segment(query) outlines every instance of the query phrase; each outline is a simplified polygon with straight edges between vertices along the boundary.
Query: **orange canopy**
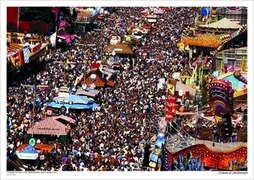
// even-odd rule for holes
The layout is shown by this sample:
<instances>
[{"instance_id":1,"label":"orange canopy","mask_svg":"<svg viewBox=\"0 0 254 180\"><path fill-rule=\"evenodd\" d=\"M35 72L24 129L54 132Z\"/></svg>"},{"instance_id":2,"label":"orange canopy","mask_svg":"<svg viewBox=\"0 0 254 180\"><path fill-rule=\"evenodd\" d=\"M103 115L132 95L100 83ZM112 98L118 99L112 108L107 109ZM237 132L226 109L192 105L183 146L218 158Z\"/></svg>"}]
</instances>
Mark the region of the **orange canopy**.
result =
<instances>
[{"instance_id":1,"label":"orange canopy","mask_svg":"<svg viewBox=\"0 0 254 180\"><path fill-rule=\"evenodd\" d=\"M38 150L40 150L40 152L52 152L53 148L54 150L54 145L44 144L35 144L34 148ZM18 148L17 146L17 151L20 151L24 149L29 145L27 144L24 144L20 145Z\"/></svg>"},{"instance_id":2,"label":"orange canopy","mask_svg":"<svg viewBox=\"0 0 254 180\"><path fill-rule=\"evenodd\" d=\"M185 46L187 45L194 46L204 47L213 48L218 48L222 43L220 36L211 34L203 34L205 35L201 35L194 37L186 36L182 36L181 39Z\"/></svg>"}]
</instances>

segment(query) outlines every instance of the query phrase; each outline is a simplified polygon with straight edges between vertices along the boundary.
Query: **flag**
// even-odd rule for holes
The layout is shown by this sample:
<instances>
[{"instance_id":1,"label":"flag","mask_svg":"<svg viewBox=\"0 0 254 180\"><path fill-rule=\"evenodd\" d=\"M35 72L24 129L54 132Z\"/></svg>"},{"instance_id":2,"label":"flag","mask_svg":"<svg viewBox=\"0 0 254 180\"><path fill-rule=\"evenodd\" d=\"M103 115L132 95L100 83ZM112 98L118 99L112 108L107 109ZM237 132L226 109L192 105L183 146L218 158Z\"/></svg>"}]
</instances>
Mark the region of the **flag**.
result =
<instances>
[{"instance_id":1,"label":"flag","mask_svg":"<svg viewBox=\"0 0 254 180\"><path fill-rule=\"evenodd\" d=\"M176 97L174 97L172 93L169 91L168 90L168 95L166 101L165 120L168 121L173 121L174 119L174 117L176 113Z\"/></svg>"},{"instance_id":2,"label":"flag","mask_svg":"<svg viewBox=\"0 0 254 180\"><path fill-rule=\"evenodd\" d=\"M171 92L169 93L174 94L175 92L175 85L174 85L167 83L167 89Z\"/></svg>"},{"instance_id":3,"label":"flag","mask_svg":"<svg viewBox=\"0 0 254 180\"><path fill-rule=\"evenodd\" d=\"M172 79L170 79L170 80L166 82L167 89L172 93L170 94L173 94L174 96L175 92L176 81Z\"/></svg>"}]
</instances>

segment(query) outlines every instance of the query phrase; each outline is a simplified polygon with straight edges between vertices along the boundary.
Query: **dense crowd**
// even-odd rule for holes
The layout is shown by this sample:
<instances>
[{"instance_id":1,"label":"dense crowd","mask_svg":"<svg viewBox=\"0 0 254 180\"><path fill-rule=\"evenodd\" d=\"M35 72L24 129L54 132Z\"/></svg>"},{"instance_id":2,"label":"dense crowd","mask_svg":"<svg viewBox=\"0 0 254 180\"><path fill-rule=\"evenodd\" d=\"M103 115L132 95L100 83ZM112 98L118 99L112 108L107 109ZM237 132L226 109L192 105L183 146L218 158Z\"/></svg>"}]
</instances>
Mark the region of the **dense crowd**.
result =
<instances>
[{"instance_id":1,"label":"dense crowd","mask_svg":"<svg viewBox=\"0 0 254 180\"><path fill-rule=\"evenodd\" d=\"M190 27L194 24L197 8L174 7L159 16L156 24L157 28L152 30L141 39L141 45L133 47L134 56L130 57L114 57L123 63L124 70L117 73L116 85L112 88L101 89L96 101L101 106L100 111L80 111L70 110L66 115L77 121L68 134L67 142L63 143L56 137L56 147L53 153L47 155L45 160L38 170L49 171L129 171L142 170L142 162L144 158L144 146L150 142L151 137L158 132L157 125L160 118L164 116L164 107L166 95L165 88L157 89L158 78L169 78L173 72L180 71L188 64L188 54L178 50L177 45L181 35L191 35ZM68 86L71 90L76 77L89 70L89 64L98 60L102 60L102 50L109 43L111 35L116 35L122 37L126 34L126 30L131 24L139 21L143 7L134 7L130 8L120 7L103 21L95 20L100 31L89 31L85 34L77 35L73 44L64 50L58 48L51 53L42 55L39 59L44 65L44 70L30 76L21 84L30 84L47 85L47 88L36 88L35 98L33 89L20 86L13 86L8 88L7 101L7 156L11 155L19 145L28 142L26 131L30 128L32 119L36 123L44 118L46 103L52 100L58 93L61 86ZM75 64L66 64L65 61L80 62ZM82 63L84 59L91 60L86 64ZM60 111L54 111L52 115L58 115ZM33 103L34 97L36 100L35 107ZM88 44L96 44L91 46Z\"/></svg>"}]
</instances>

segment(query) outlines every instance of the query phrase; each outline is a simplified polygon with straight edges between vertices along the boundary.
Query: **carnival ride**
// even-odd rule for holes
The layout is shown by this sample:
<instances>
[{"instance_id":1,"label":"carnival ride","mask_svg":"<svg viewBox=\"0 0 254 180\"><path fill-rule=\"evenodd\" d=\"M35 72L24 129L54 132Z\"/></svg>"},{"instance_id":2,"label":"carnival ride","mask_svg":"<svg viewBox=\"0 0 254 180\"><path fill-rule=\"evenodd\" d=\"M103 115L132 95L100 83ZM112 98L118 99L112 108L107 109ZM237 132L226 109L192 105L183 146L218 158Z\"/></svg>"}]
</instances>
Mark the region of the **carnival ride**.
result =
<instances>
[{"instance_id":1,"label":"carnival ride","mask_svg":"<svg viewBox=\"0 0 254 180\"><path fill-rule=\"evenodd\" d=\"M196 167L191 170L203 170L207 169L222 170L247 170L247 146L246 142L238 141L232 141L232 134L234 106L238 101L240 96L240 101L247 100L247 82L246 78L248 73L237 70L233 72L224 74L211 80L208 93L209 94L208 103L208 110L211 114L212 117L211 122L215 123L217 128L221 131L221 143L212 138L203 139L199 136L195 136L197 126L196 125L201 119L197 119L198 117L208 111L203 111L192 113L196 111L188 112L191 114L190 122L186 121L183 123L188 126L193 128L193 132L185 128L180 128L176 118L172 121L166 121L163 118L159 123L159 133L153 141L154 146L153 157L157 156L163 160L164 157L165 162L156 161L160 163L161 168L165 170L186 170L190 167ZM191 154L192 160L197 159L189 164L184 161L179 161L179 157L186 159L189 161L188 154ZM206 128L206 130L210 138L213 134L213 128ZM150 157L151 165L155 166L152 158ZM178 110L182 107L181 106L177 106ZM161 131L164 133L162 137ZM161 148L161 151L157 150Z\"/></svg>"}]
</instances>

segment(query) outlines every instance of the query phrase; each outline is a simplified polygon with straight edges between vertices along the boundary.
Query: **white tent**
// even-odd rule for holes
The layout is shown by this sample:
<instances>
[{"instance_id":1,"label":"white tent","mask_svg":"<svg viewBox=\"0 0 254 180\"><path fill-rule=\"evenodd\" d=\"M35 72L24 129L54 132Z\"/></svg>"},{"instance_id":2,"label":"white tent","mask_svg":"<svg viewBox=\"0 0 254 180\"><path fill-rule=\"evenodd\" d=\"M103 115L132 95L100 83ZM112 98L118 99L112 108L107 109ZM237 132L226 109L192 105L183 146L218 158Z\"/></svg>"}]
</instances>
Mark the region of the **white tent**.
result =
<instances>
[{"instance_id":1,"label":"white tent","mask_svg":"<svg viewBox=\"0 0 254 180\"><path fill-rule=\"evenodd\" d=\"M220 20L210 24L203 25L199 25L199 27L211 28L226 29L238 29L242 26L240 25L235 23L226 18L224 18Z\"/></svg>"}]
</instances>

